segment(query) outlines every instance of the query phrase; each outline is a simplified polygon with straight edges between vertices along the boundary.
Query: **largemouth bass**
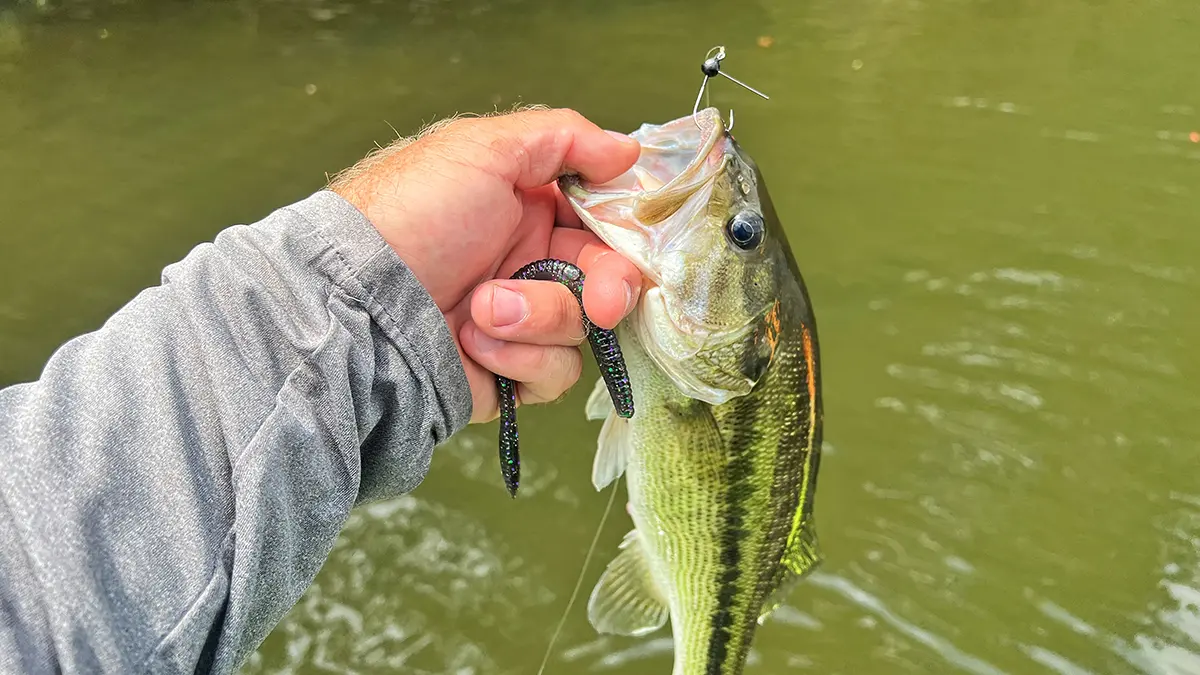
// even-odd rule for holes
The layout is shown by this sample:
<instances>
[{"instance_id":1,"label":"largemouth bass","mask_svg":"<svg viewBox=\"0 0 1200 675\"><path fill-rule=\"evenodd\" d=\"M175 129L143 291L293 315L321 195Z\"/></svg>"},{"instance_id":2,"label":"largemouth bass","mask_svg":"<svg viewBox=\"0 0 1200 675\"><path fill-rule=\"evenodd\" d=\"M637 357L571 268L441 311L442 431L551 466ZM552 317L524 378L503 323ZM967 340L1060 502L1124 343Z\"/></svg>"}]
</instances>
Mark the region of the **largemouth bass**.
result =
<instances>
[{"instance_id":1,"label":"largemouth bass","mask_svg":"<svg viewBox=\"0 0 1200 675\"><path fill-rule=\"evenodd\" d=\"M821 384L816 326L807 291L757 165L726 130L717 110L711 108L661 125L644 125L632 135L642 143L642 155L632 170L605 184L588 184L573 176L561 179L560 188L588 228L641 269L647 284L635 311L616 328L638 409L630 419L618 415L602 379L588 401L588 417L603 420L592 481L598 490L624 476L634 528L592 592L587 611L592 625L603 634L643 635L671 623L675 650L674 675L730 675L742 672L757 625L822 558L812 517L822 433Z\"/></svg>"}]
</instances>

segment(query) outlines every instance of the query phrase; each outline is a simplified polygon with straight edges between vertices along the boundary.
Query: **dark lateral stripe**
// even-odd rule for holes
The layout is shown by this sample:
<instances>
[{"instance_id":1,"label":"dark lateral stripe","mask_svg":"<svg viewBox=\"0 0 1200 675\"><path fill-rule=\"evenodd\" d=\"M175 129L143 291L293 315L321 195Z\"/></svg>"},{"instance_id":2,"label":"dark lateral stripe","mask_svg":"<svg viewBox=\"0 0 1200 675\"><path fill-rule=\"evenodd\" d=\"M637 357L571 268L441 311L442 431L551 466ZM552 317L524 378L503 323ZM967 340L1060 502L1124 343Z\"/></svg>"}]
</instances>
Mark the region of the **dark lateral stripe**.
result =
<instances>
[{"instance_id":1,"label":"dark lateral stripe","mask_svg":"<svg viewBox=\"0 0 1200 675\"><path fill-rule=\"evenodd\" d=\"M752 463L751 449L756 425L756 413L762 411L752 396L745 396L734 401L734 409L728 418L732 422L728 448L731 455L727 464L727 484L724 505L724 524L717 580L717 605L711 617L711 631L705 675L722 675L724 666L730 655L730 645L735 629L735 605L739 592L739 582L741 574L741 544L748 534L745 524L747 496L751 493Z\"/></svg>"}]
</instances>

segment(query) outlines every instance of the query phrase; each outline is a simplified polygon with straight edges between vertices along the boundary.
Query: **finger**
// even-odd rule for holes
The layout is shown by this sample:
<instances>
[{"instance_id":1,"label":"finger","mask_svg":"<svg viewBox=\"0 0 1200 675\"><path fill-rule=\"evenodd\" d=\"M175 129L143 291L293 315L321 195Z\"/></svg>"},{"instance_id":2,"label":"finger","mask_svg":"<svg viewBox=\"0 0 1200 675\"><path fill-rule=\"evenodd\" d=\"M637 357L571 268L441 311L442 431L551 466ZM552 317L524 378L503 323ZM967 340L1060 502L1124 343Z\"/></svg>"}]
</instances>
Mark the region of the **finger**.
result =
<instances>
[{"instance_id":1,"label":"finger","mask_svg":"<svg viewBox=\"0 0 1200 675\"><path fill-rule=\"evenodd\" d=\"M586 274L590 273L592 267L597 260L607 254L613 253L613 250L604 243L592 232L585 230L577 230L569 228L555 228L551 234L549 245L548 256L552 258L569 261L576 265ZM631 264L631 270L637 268Z\"/></svg>"},{"instance_id":2,"label":"finger","mask_svg":"<svg viewBox=\"0 0 1200 675\"><path fill-rule=\"evenodd\" d=\"M579 378L582 368L582 358L578 348L555 346L543 346L495 340L474 325L467 325L460 331L460 340L467 355L485 369L519 383L521 402L528 404L555 400L568 390Z\"/></svg>"},{"instance_id":3,"label":"finger","mask_svg":"<svg viewBox=\"0 0 1200 675\"><path fill-rule=\"evenodd\" d=\"M587 259L581 262L581 254L586 246L599 247L609 250L594 233L587 230L556 227L552 230L548 248L548 257L575 263L586 273L595 255L582 256ZM583 267L586 262L588 268Z\"/></svg>"},{"instance_id":4,"label":"finger","mask_svg":"<svg viewBox=\"0 0 1200 675\"><path fill-rule=\"evenodd\" d=\"M593 323L602 328L611 329L633 310L641 291L642 274L633 264L615 252L601 252L590 262L583 290L583 304L586 315ZM585 246L580 258L593 251L594 247Z\"/></svg>"},{"instance_id":5,"label":"finger","mask_svg":"<svg viewBox=\"0 0 1200 675\"><path fill-rule=\"evenodd\" d=\"M522 111L510 115L464 120L451 125L487 151L474 158L478 166L510 182L519 189L530 189L547 184L564 174L575 173L592 182L605 182L618 176L633 165L640 153L638 142L622 134L605 131L575 111L567 109Z\"/></svg>"},{"instance_id":6,"label":"finger","mask_svg":"<svg viewBox=\"0 0 1200 675\"><path fill-rule=\"evenodd\" d=\"M552 236L549 253L550 257L572 261L586 273L583 296L585 311L591 321L602 328L611 329L632 310L641 291L642 275L637 267L604 244L591 232L566 228L556 228Z\"/></svg>"},{"instance_id":7,"label":"finger","mask_svg":"<svg viewBox=\"0 0 1200 675\"><path fill-rule=\"evenodd\" d=\"M566 197L562 192L557 183L552 183L550 187L553 191L555 199L555 221L558 226L568 228L583 229L583 224L579 215L571 205Z\"/></svg>"},{"instance_id":8,"label":"finger","mask_svg":"<svg viewBox=\"0 0 1200 675\"><path fill-rule=\"evenodd\" d=\"M536 345L576 346L582 343L585 338L578 301L568 288L557 282L547 281L495 280L480 285L474 292L471 302L471 319L486 334L496 339Z\"/></svg>"}]
</instances>

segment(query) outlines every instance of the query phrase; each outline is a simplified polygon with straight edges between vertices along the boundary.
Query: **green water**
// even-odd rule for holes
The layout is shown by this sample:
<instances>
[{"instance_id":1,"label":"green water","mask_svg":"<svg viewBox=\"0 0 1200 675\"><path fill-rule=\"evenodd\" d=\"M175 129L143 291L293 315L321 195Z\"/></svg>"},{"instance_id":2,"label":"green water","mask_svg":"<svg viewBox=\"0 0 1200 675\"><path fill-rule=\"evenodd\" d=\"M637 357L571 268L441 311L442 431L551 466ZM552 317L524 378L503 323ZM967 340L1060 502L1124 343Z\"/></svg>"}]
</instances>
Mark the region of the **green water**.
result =
<instances>
[{"instance_id":1,"label":"green water","mask_svg":"<svg viewBox=\"0 0 1200 675\"><path fill-rule=\"evenodd\" d=\"M766 174L815 301L825 360L826 451L816 509L828 562L760 632L748 673L1154 673L1200 673L1200 470L1196 392L1200 231L1200 72L1200 6L1193 1L851 0L727 2L246 2L70 3L64 8L0 7L0 384L31 379L62 341L97 326L174 261L227 225L252 220L311 191L373 146L438 116L526 101L575 107L607 127L624 130L686 114L699 84L698 58L717 42L730 48L727 70L772 95L767 103L718 81L713 102L737 110L736 134ZM558 405L523 412L528 482L519 501L507 499L496 467L494 426L471 428L439 452L427 481L408 497L358 510L310 592L246 666L246 673L534 673L606 504L588 483L597 424L582 420L586 385ZM579 606L573 611L547 673L670 673L668 631L637 640L598 637ZM602 535L602 555L587 573L588 591L629 524L618 510Z\"/></svg>"}]
</instances>

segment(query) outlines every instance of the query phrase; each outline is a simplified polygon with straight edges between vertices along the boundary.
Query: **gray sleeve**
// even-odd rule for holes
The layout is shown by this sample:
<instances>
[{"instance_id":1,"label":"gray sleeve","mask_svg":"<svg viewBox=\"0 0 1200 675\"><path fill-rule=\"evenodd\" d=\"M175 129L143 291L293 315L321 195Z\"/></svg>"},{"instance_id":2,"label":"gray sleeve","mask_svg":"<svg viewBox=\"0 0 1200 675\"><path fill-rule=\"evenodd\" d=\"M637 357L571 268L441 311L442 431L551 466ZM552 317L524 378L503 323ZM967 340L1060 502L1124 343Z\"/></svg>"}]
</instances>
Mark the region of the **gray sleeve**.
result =
<instances>
[{"instance_id":1,"label":"gray sleeve","mask_svg":"<svg viewBox=\"0 0 1200 675\"><path fill-rule=\"evenodd\" d=\"M424 478L434 447L469 422L472 401L460 357L440 310L360 212L331 192L320 192L253 225L232 227L164 271L162 285L144 291L97 331L68 342L51 359L39 381L0 390L0 672L136 673L233 672L300 597L322 565L353 505L410 491Z\"/></svg>"}]
</instances>

